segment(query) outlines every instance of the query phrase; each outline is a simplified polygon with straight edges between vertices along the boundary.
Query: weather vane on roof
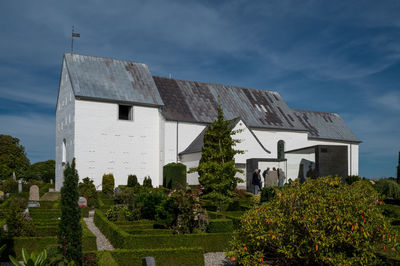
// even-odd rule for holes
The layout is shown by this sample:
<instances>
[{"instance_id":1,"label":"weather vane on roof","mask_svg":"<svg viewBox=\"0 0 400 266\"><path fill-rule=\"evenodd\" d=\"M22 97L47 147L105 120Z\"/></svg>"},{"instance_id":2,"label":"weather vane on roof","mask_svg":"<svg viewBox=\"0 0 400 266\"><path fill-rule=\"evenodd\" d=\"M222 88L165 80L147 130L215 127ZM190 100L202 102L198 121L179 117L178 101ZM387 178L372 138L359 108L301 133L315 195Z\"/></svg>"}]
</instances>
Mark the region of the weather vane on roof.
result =
<instances>
[{"instance_id":1,"label":"weather vane on roof","mask_svg":"<svg viewBox=\"0 0 400 266\"><path fill-rule=\"evenodd\" d=\"M73 47L74 37L79 38L80 36L80 34L79 33L75 33L74 30L74 24L72 27L72 33L71 48L71 53L73 53Z\"/></svg>"}]
</instances>

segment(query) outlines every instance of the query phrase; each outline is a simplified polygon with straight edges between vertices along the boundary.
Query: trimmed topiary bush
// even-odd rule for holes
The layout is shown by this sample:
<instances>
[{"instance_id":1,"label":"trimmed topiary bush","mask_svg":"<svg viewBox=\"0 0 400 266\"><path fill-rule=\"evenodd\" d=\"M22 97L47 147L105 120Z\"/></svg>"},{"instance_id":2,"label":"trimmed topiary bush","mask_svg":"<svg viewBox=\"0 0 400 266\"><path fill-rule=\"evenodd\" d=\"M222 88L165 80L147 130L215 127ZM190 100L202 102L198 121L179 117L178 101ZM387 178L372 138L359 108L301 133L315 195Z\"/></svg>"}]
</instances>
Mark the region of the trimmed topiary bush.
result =
<instances>
[{"instance_id":1,"label":"trimmed topiary bush","mask_svg":"<svg viewBox=\"0 0 400 266\"><path fill-rule=\"evenodd\" d=\"M277 264L298 265L375 265L379 263L376 254L394 246L398 239L390 230L390 225L377 206L383 202L379 201L379 195L368 181L355 182L351 186L342 184L341 178L319 178L300 185L296 182L293 186L284 187L272 200L247 212L242 219L238 234L231 243L231 250L228 255L242 265L254 265L268 259Z\"/></svg>"},{"instance_id":2,"label":"trimmed topiary bush","mask_svg":"<svg viewBox=\"0 0 400 266\"><path fill-rule=\"evenodd\" d=\"M187 174L186 176L187 170L186 165L185 165L181 163L169 163L163 167L163 186L170 189L174 188L185 187L186 187L187 181Z\"/></svg>"},{"instance_id":3,"label":"trimmed topiary bush","mask_svg":"<svg viewBox=\"0 0 400 266\"><path fill-rule=\"evenodd\" d=\"M152 184L152 180L151 180L150 176L146 176L143 181L143 187L148 188L153 188Z\"/></svg>"},{"instance_id":4,"label":"trimmed topiary bush","mask_svg":"<svg viewBox=\"0 0 400 266\"><path fill-rule=\"evenodd\" d=\"M137 176L135 175L129 175L128 178L127 183L127 187L137 187L141 185L138 182Z\"/></svg>"},{"instance_id":5,"label":"trimmed topiary bush","mask_svg":"<svg viewBox=\"0 0 400 266\"><path fill-rule=\"evenodd\" d=\"M110 196L112 196L114 192L114 187L115 185L114 178L113 174L104 174L102 180L102 192L107 195Z\"/></svg>"}]
</instances>

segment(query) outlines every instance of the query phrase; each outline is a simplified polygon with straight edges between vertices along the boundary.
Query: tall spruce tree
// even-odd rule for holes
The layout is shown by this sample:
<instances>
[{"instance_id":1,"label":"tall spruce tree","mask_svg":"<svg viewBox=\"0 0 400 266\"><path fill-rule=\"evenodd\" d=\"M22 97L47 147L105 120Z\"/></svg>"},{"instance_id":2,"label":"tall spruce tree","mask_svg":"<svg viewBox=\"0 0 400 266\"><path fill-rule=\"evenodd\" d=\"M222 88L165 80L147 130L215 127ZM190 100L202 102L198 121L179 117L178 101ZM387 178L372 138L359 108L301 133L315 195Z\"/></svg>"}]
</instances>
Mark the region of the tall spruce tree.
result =
<instances>
[{"instance_id":1,"label":"tall spruce tree","mask_svg":"<svg viewBox=\"0 0 400 266\"><path fill-rule=\"evenodd\" d=\"M204 142L201 157L198 168L193 168L188 172L198 172L199 176L199 182L204 188L202 197L210 199L218 203L218 210L220 210L221 203L226 202L230 202L234 194L233 192L236 187L238 182L244 182L239 178L235 177L235 174L242 171L235 167L234 155L239 153L243 153L243 151L236 150L233 148L239 141L232 138L239 131L234 131L233 129L235 125L232 121L226 121L224 118L221 106L219 105L217 109L218 113L217 119L207 128L204 134Z\"/></svg>"},{"instance_id":2,"label":"tall spruce tree","mask_svg":"<svg viewBox=\"0 0 400 266\"><path fill-rule=\"evenodd\" d=\"M74 158L71 165L67 164L64 174L65 178L63 186L61 190L61 220L59 224L58 237L58 241L61 246L64 258L70 261L74 261L78 265L82 265L82 229L80 221L81 217L80 207L78 205L79 194L78 185L79 176L77 171L75 168L75 160Z\"/></svg>"}]
</instances>

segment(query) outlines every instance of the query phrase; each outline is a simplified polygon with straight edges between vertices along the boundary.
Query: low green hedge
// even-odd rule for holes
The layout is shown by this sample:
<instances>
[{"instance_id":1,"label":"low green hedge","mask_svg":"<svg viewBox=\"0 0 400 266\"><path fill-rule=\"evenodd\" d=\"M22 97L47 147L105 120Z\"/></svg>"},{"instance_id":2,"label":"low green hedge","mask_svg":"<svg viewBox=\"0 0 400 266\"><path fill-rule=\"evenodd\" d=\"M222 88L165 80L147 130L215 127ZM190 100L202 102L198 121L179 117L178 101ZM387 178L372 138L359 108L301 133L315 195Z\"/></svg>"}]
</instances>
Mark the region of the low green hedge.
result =
<instances>
[{"instance_id":1,"label":"low green hedge","mask_svg":"<svg viewBox=\"0 0 400 266\"><path fill-rule=\"evenodd\" d=\"M42 200L38 203L40 203L40 207L36 208L42 210L51 209L55 209L59 208L59 201L57 201L59 200L55 201L45 200L47 201Z\"/></svg>"},{"instance_id":2,"label":"low green hedge","mask_svg":"<svg viewBox=\"0 0 400 266\"><path fill-rule=\"evenodd\" d=\"M149 256L154 257L156 262L156 266L185 265L194 265L192 266L200 265L204 266L204 250L201 248L167 248L163 249L148 249L126 250L104 251L98 252L98 265L105 265L109 266L114 265L142 265L142 258Z\"/></svg>"},{"instance_id":3,"label":"low green hedge","mask_svg":"<svg viewBox=\"0 0 400 266\"><path fill-rule=\"evenodd\" d=\"M242 212L219 212L207 211L208 214L211 219L231 219L233 224L233 227L235 230L239 228L240 224L240 216L244 213Z\"/></svg>"},{"instance_id":4,"label":"low green hedge","mask_svg":"<svg viewBox=\"0 0 400 266\"><path fill-rule=\"evenodd\" d=\"M222 251L226 249L232 237L232 233L189 234L181 235L132 235L127 233L118 226L107 220L107 218L100 212L96 210L95 212L94 221L96 225L104 235L105 235L115 248L136 249L144 249L149 247L156 248L187 247L202 247L205 252L215 252Z\"/></svg>"},{"instance_id":5,"label":"low green hedge","mask_svg":"<svg viewBox=\"0 0 400 266\"><path fill-rule=\"evenodd\" d=\"M30 215L34 220L37 219L53 219L61 217L61 211L59 208L53 209L54 208L48 209L34 208L30 208L29 211ZM87 207L81 207L81 216L84 217L89 217L89 208Z\"/></svg>"},{"instance_id":6,"label":"low green hedge","mask_svg":"<svg viewBox=\"0 0 400 266\"><path fill-rule=\"evenodd\" d=\"M57 236L58 229L58 225L45 225L47 226L39 225L35 225L36 236L39 237L53 236Z\"/></svg>"},{"instance_id":7,"label":"low green hedge","mask_svg":"<svg viewBox=\"0 0 400 266\"><path fill-rule=\"evenodd\" d=\"M123 228L123 230L130 234L135 235L164 235L164 234L168 235L172 235L173 233L173 231L169 229L128 229L128 230Z\"/></svg>"},{"instance_id":8,"label":"low green hedge","mask_svg":"<svg viewBox=\"0 0 400 266\"><path fill-rule=\"evenodd\" d=\"M233 223L231 219L210 219L207 228L207 232L210 233L218 233L233 232Z\"/></svg>"},{"instance_id":9,"label":"low green hedge","mask_svg":"<svg viewBox=\"0 0 400 266\"><path fill-rule=\"evenodd\" d=\"M25 248L29 253L34 252L39 252L51 245L57 245L57 236L46 236L44 237L17 237L13 238L13 249L17 257L20 261L22 258L22 248ZM96 236L87 228L86 224L82 220L82 250L85 252L92 251L96 251L97 249Z\"/></svg>"},{"instance_id":10,"label":"low green hedge","mask_svg":"<svg viewBox=\"0 0 400 266\"><path fill-rule=\"evenodd\" d=\"M117 262L114 260L113 256L112 256L110 251L101 251L97 253L97 265L100 266L119 266ZM137 264L140 265L142 264Z\"/></svg>"}]
</instances>

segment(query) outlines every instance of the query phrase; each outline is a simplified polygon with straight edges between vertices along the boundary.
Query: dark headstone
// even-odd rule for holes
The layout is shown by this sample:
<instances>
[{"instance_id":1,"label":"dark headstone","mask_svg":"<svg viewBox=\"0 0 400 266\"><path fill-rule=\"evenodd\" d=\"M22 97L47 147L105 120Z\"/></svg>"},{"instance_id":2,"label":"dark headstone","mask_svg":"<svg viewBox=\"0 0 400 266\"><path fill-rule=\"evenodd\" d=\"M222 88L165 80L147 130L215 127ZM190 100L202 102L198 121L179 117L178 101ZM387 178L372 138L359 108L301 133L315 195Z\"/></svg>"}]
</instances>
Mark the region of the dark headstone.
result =
<instances>
[{"instance_id":1,"label":"dark headstone","mask_svg":"<svg viewBox=\"0 0 400 266\"><path fill-rule=\"evenodd\" d=\"M154 257L144 257L142 260L142 266L156 266L155 260Z\"/></svg>"}]
</instances>

